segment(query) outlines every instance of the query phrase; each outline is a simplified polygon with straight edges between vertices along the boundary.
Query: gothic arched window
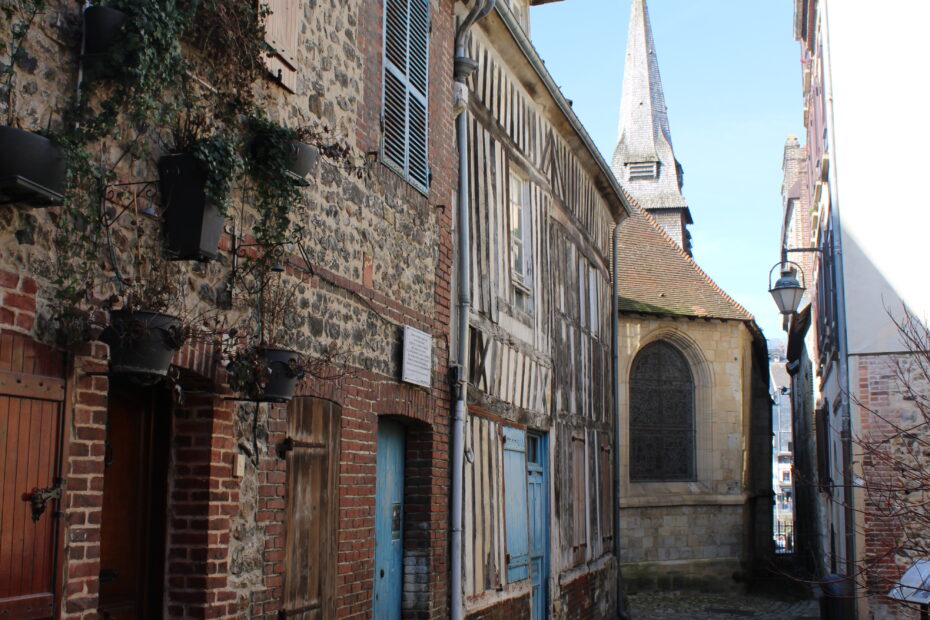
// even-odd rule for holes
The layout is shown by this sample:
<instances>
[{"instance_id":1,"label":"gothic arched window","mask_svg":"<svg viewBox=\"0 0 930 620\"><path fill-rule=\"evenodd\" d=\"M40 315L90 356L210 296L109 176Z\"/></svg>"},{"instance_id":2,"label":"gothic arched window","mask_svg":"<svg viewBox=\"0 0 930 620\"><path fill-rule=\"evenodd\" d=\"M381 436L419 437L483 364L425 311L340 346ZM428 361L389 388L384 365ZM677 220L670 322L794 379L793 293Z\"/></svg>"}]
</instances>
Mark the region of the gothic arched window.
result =
<instances>
[{"instance_id":1,"label":"gothic arched window","mask_svg":"<svg viewBox=\"0 0 930 620\"><path fill-rule=\"evenodd\" d=\"M633 362L630 378L630 411L629 434L630 456L630 480L636 482L665 481L690 481L696 479L695 454L694 381L688 361L678 349L667 342L657 341L643 348Z\"/></svg>"}]
</instances>

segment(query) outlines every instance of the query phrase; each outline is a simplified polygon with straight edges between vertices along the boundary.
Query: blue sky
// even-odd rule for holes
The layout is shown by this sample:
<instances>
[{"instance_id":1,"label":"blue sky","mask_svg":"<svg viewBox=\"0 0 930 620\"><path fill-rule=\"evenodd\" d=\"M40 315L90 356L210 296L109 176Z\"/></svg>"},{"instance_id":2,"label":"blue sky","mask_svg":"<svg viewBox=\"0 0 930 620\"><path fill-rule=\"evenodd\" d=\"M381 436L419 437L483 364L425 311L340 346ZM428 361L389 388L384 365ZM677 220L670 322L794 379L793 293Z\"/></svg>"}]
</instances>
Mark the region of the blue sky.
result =
<instances>
[{"instance_id":1,"label":"blue sky","mask_svg":"<svg viewBox=\"0 0 930 620\"><path fill-rule=\"evenodd\" d=\"M792 30L793 3L788 0L648 0L648 5L667 104L674 150L685 171L683 191L693 214L694 258L721 287L753 313L768 338L784 338L780 318L767 291L767 272L779 258L781 164L785 139L791 133L799 136L803 144L800 55ZM630 0L565 0L532 8L532 38L542 59L608 162L616 141Z\"/></svg>"}]
</instances>

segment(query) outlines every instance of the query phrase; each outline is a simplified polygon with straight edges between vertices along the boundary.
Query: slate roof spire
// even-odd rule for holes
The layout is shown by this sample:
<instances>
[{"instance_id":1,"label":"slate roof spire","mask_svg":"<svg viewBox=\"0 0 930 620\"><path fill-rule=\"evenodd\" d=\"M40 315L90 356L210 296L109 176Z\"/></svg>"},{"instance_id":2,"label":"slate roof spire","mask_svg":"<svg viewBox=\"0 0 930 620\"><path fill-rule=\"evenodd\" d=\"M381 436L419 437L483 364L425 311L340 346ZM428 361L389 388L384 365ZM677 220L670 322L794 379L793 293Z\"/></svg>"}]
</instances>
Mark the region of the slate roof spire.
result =
<instances>
[{"instance_id":1,"label":"slate roof spire","mask_svg":"<svg viewBox=\"0 0 930 620\"><path fill-rule=\"evenodd\" d=\"M687 203L682 195L683 171L673 152L667 112L646 0L632 0L632 4L625 62L618 139L612 161L613 172L620 183L644 209L650 213L675 242L691 255L691 241L687 226L693 223Z\"/></svg>"}]
</instances>

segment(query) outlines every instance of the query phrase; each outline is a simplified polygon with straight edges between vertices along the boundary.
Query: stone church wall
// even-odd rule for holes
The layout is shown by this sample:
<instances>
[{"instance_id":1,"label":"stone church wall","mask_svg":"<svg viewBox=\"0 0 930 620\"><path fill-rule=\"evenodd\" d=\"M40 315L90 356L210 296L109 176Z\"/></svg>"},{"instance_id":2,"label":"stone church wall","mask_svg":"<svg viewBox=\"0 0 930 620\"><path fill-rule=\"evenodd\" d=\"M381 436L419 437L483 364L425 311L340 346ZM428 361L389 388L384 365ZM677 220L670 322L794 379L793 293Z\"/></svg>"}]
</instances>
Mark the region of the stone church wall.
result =
<instances>
[{"instance_id":1,"label":"stone church wall","mask_svg":"<svg viewBox=\"0 0 930 620\"><path fill-rule=\"evenodd\" d=\"M734 589L749 553L747 547L748 533L745 458L749 445L751 396L750 391L751 339L743 322L679 318L658 318L642 315L621 316L620 366L622 491L621 496L621 560L627 590L670 586ZM638 351L656 340L665 340L680 350L689 362L695 382L696 481L633 483L629 481L629 371Z\"/></svg>"}]
</instances>

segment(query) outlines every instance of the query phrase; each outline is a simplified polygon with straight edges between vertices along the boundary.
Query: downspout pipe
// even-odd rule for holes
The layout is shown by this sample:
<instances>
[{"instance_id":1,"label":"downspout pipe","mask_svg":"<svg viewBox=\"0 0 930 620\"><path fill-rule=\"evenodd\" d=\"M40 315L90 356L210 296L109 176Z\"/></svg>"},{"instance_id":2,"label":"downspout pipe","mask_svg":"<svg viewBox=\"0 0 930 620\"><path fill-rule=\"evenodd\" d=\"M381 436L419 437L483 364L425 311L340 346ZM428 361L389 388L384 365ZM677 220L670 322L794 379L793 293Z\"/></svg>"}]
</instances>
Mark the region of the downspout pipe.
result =
<instances>
[{"instance_id":1,"label":"downspout pipe","mask_svg":"<svg viewBox=\"0 0 930 620\"><path fill-rule=\"evenodd\" d=\"M458 297L456 355L452 368L455 394L452 429L450 578L450 619L462 620L464 614L463 559L464 435L467 400L470 294L470 212L469 195L467 113L468 97L467 79L477 68L477 62L465 55L469 28L493 10L497 0L477 0L457 29L455 40L454 73L454 97L456 117L456 137L459 159L456 214L457 244L456 282Z\"/></svg>"},{"instance_id":2,"label":"downspout pipe","mask_svg":"<svg viewBox=\"0 0 930 620\"><path fill-rule=\"evenodd\" d=\"M614 472L613 499L613 538L616 567L615 582L617 619L626 620L630 617L624 603L623 586L620 557L621 550L620 545L621 528L620 503L622 490L621 471L621 434L619 373L620 369L619 350L619 280L618 276L619 266L619 223L613 227L611 238L611 284L612 288L611 301L611 388L613 408L612 415L614 424L613 441L613 468Z\"/></svg>"}]
</instances>

